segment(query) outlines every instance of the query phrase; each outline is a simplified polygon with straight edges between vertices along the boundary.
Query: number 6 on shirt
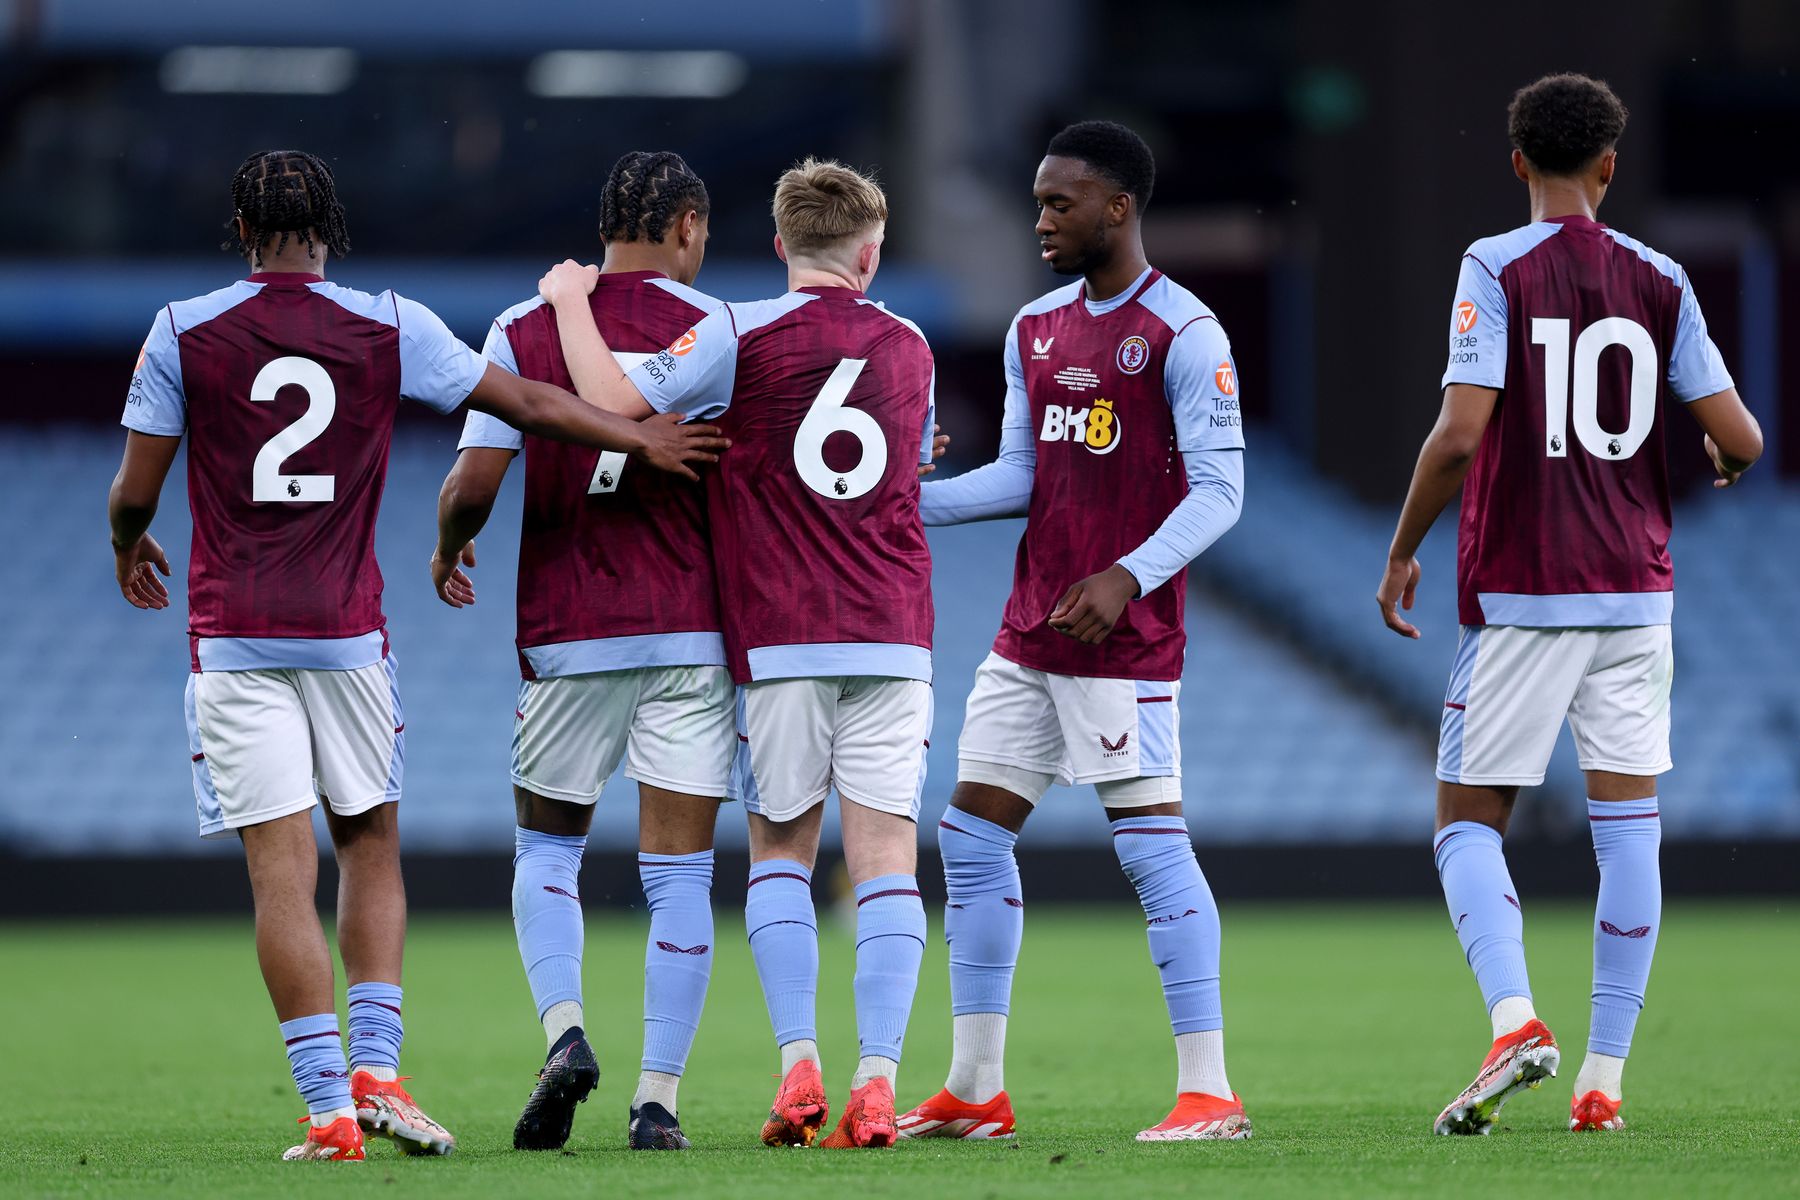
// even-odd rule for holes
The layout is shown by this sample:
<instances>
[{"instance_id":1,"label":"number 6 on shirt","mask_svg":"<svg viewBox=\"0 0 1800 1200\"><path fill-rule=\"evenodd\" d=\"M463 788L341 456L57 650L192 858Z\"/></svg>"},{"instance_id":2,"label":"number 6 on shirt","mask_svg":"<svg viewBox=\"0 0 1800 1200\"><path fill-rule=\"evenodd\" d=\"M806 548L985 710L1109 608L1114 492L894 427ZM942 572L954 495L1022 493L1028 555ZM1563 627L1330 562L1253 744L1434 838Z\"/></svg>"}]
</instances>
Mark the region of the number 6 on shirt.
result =
<instances>
[{"instance_id":1,"label":"number 6 on shirt","mask_svg":"<svg viewBox=\"0 0 1800 1200\"><path fill-rule=\"evenodd\" d=\"M795 463L802 481L815 493L832 500L850 500L867 494L879 483L886 471L888 448L882 430L873 416L858 409L844 408L848 395L866 365L866 359L842 359L819 393L796 433L794 452ZM846 432L858 441L861 455L855 467L843 474L833 470L824 461L823 450L826 439L832 432Z\"/></svg>"}]
</instances>

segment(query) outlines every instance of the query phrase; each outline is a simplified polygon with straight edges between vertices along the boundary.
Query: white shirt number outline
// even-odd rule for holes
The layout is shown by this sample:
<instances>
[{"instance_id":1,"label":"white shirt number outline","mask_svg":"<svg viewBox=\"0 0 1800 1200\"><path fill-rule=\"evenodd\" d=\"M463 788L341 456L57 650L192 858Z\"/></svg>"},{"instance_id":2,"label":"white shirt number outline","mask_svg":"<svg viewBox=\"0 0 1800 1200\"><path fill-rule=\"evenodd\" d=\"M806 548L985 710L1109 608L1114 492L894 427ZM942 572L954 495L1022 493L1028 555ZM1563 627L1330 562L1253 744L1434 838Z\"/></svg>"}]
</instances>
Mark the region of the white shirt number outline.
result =
<instances>
[{"instance_id":1,"label":"white shirt number outline","mask_svg":"<svg viewBox=\"0 0 1800 1200\"><path fill-rule=\"evenodd\" d=\"M601 451L587 490L587 495L608 494L617 491L628 457L624 452L612 451ZM654 356L650 353L636 352L627 353L614 351L613 356L622 371L627 372Z\"/></svg>"},{"instance_id":2,"label":"white shirt number outline","mask_svg":"<svg viewBox=\"0 0 1800 1200\"><path fill-rule=\"evenodd\" d=\"M1630 318L1614 316L1596 321L1581 332L1574 345L1572 381L1575 435L1583 447L1594 457L1615 461L1630 459L1652 431L1656 414L1656 348L1650 333ZM1567 318L1532 318L1531 342L1544 347L1546 426L1546 455L1553 458L1566 457L1571 385L1569 322ZM1624 431L1613 434L1600 426L1597 413L1597 369L1601 352L1614 345L1625 346L1631 356L1628 423Z\"/></svg>"},{"instance_id":3,"label":"white shirt number outline","mask_svg":"<svg viewBox=\"0 0 1800 1200\"><path fill-rule=\"evenodd\" d=\"M273 402L281 388L291 385L303 388L309 400L307 411L268 440L257 453L252 469L252 498L254 502L332 502L335 498L335 475L283 475L280 469L284 462L319 437L329 425L336 411L336 389L323 367L313 360L294 355L272 360L259 371L252 384L250 400L256 403Z\"/></svg>"},{"instance_id":4,"label":"white shirt number outline","mask_svg":"<svg viewBox=\"0 0 1800 1200\"><path fill-rule=\"evenodd\" d=\"M841 359L810 407L797 432L794 445L794 461L802 481L817 494L830 500L850 500L863 496L875 488L885 474L889 453L886 439L876 418L863 410L843 407L851 390L867 363L866 359ZM827 437L834 432L848 433L858 441L861 453L856 466L846 472L833 471L825 462L822 451Z\"/></svg>"}]
</instances>

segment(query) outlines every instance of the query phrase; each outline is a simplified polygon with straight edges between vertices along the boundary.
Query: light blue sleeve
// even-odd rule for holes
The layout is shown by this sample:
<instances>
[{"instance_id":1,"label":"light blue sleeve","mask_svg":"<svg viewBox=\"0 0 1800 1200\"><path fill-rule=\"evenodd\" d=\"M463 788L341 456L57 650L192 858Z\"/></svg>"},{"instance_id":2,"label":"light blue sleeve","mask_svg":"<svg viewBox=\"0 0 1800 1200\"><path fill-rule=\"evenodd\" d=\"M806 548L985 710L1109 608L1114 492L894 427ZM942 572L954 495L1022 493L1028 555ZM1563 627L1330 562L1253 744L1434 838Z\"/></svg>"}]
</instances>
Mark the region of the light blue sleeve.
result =
<instances>
[{"instance_id":1,"label":"light blue sleeve","mask_svg":"<svg viewBox=\"0 0 1800 1200\"><path fill-rule=\"evenodd\" d=\"M1213 449L1242 449L1244 445L1238 379L1227 336L1214 318L1206 317L1190 321L1173 340L1165 358L1164 379L1165 394L1171 407L1176 431L1176 449L1183 453Z\"/></svg>"},{"instance_id":2,"label":"light blue sleeve","mask_svg":"<svg viewBox=\"0 0 1800 1200\"><path fill-rule=\"evenodd\" d=\"M944 481L927 481L921 485L921 515L925 525L936 526L1024 515L1028 508L1035 475L1035 453L1029 401L1024 382L1015 322L1007 337L1004 360L1007 388L1004 403L999 457L993 462Z\"/></svg>"},{"instance_id":3,"label":"light blue sleeve","mask_svg":"<svg viewBox=\"0 0 1800 1200\"><path fill-rule=\"evenodd\" d=\"M435 313L417 302L395 295L394 300L399 335L401 363L401 396L446 414L459 407L479 382L487 367L484 359L454 336Z\"/></svg>"},{"instance_id":4,"label":"light blue sleeve","mask_svg":"<svg viewBox=\"0 0 1800 1200\"><path fill-rule=\"evenodd\" d=\"M1691 284L1683 271L1681 281L1681 298L1674 344L1671 350L1667 378L1671 393L1679 400L1686 403L1732 388L1734 383L1719 351L1711 339Z\"/></svg>"},{"instance_id":5,"label":"light blue sleeve","mask_svg":"<svg viewBox=\"0 0 1800 1200\"><path fill-rule=\"evenodd\" d=\"M500 419L490 414L472 409L466 415L464 429L458 443L458 450L474 447L504 449L518 451L523 449L523 438L521 433ZM513 373L518 374L516 358L509 339L497 321L491 324L482 352L487 360Z\"/></svg>"},{"instance_id":6,"label":"light blue sleeve","mask_svg":"<svg viewBox=\"0 0 1800 1200\"><path fill-rule=\"evenodd\" d=\"M1508 313L1504 293L1497 279L1472 252L1463 257L1450 321L1447 369L1442 378L1441 387L1462 383L1497 389L1503 388L1506 370Z\"/></svg>"},{"instance_id":7,"label":"light blue sleeve","mask_svg":"<svg viewBox=\"0 0 1800 1200\"><path fill-rule=\"evenodd\" d=\"M1160 526L1142 545L1118 561L1139 581L1140 598L1159 588L1197 557L1236 523L1241 512L1244 481L1243 453L1233 448L1185 452L1182 457L1190 490Z\"/></svg>"},{"instance_id":8,"label":"light blue sleeve","mask_svg":"<svg viewBox=\"0 0 1800 1200\"><path fill-rule=\"evenodd\" d=\"M734 388L738 345L736 323L728 304L707 315L676 342L630 369L626 376L656 412L674 412L690 419L712 419L729 409Z\"/></svg>"},{"instance_id":9,"label":"light blue sleeve","mask_svg":"<svg viewBox=\"0 0 1800 1200\"><path fill-rule=\"evenodd\" d=\"M178 343L170 311L166 306L156 318L142 348L128 392L127 402L121 423L130 430L154 436L181 436L185 431L186 413Z\"/></svg>"}]
</instances>

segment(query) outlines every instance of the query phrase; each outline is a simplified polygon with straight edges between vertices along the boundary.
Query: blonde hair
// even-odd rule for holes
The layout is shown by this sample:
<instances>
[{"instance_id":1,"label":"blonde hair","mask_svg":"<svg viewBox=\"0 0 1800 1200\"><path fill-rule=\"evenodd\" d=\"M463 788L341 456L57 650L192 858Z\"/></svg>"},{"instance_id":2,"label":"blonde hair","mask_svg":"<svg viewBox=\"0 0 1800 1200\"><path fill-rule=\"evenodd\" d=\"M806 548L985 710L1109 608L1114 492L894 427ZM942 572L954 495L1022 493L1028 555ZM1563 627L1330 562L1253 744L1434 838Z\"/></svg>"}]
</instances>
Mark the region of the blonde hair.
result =
<instances>
[{"instance_id":1,"label":"blonde hair","mask_svg":"<svg viewBox=\"0 0 1800 1200\"><path fill-rule=\"evenodd\" d=\"M772 207L776 229L788 251L806 254L827 250L886 221L888 214L886 199L881 187L871 178L835 161L808 158L786 171L778 181Z\"/></svg>"}]
</instances>

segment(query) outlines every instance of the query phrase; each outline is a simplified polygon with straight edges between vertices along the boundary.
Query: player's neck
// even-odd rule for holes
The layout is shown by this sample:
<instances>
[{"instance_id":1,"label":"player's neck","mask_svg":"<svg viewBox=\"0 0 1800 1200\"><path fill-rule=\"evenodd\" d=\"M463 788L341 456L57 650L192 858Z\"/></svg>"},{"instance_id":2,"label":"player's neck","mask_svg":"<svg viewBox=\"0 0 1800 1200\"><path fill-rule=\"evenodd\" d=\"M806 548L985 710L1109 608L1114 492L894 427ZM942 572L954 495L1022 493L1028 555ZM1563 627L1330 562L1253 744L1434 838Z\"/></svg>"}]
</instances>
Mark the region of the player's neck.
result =
<instances>
[{"instance_id":1,"label":"player's neck","mask_svg":"<svg viewBox=\"0 0 1800 1200\"><path fill-rule=\"evenodd\" d=\"M1540 178L1531 182L1530 191L1531 220L1538 222L1573 216L1595 220L1600 197L1599 193L1585 181L1562 178Z\"/></svg>"},{"instance_id":2,"label":"player's neck","mask_svg":"<svg viewBox=\"0 0 1800 1200\"><path fill-rule=\"evenodd\" d=\"M252 274L279 274L292 273L324 277L327 255L322 246L315 244L311 252L302 243L284 248L280 253L266 253L250 264Z\"/></svg>"},{"instance_id":3,"label":"player's neck","mask_svg":"<svg viewBox=\"0 0 1800 1200\"><path fill-rule=\"evenodd\" d=\"M1150 267L1141 245L1135 240L1106 263L1084 273L1085 299L1099 304L1116 298L1134 283Z\"/></svg>"},{"instance_id":4,"label":"player's neck","mask_svg":"<svg viewBox=\"0 0 1800 1200\"><path fill-rule=\"evenodd\" d=\"M848 273L829 268L810 266L796 266L790 263L788 274L788 290L795 291L809 287L845 288L858 291L864 291L864 281Z\"/></svg>"},{"instance_id":5,"label":"player's neck","mask_svg":"<svg viewBox=\"0 0 1800 1200\"><path fill-rule=\"evenodd\" d=\"M599 271L603 274L611 274L635 272L652 272L670 277L674 275L667 251L660 243L608 243Z\"/></svg>"}]
</instances>

